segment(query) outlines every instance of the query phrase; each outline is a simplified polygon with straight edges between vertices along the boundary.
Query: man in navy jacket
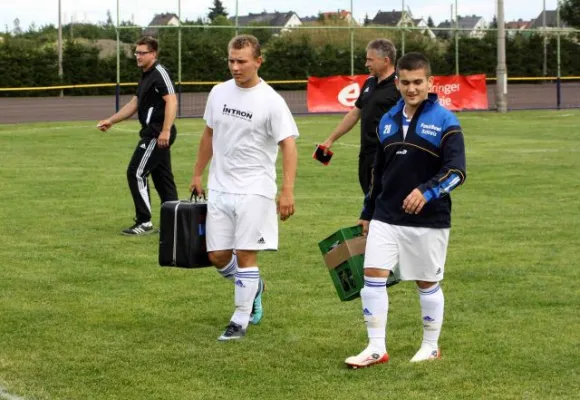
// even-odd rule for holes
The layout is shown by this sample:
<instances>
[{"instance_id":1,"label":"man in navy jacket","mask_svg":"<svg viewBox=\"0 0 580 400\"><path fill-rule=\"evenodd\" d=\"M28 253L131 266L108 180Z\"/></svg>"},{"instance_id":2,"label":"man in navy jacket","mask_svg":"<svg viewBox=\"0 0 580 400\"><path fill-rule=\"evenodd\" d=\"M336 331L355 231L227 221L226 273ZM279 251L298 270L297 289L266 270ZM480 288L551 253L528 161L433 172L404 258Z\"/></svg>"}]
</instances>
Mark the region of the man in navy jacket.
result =
<instances>
[{"instance_id":1,"label":"man in navy jacket","mask_svg":"<svg viewBox=\"0 0 580 400\"><path fill-rule=\"evenodd\" d=\"M349 367L356 368L387 362L389 358L386 347L386 327L388 308L387 279L393 268L397 269L401 280L415 280L419 294L424 332L421 346L410 362L417 362L441 358L438 343L443 318L444 298L439 283L443 278L451 218L451 200L449 193L464 182L466 175L464 138L456 116L439 104L437 95L428 92L433 80L428 59L419 53L408 53L397 62L397 85L403 98L381 118L377 130L380 146L374 166L373 179L359 222L367 236L364 267L366 283L361 291L363 313L370 344L359 354L344 360Z\"/></svg>"}]
</instances>

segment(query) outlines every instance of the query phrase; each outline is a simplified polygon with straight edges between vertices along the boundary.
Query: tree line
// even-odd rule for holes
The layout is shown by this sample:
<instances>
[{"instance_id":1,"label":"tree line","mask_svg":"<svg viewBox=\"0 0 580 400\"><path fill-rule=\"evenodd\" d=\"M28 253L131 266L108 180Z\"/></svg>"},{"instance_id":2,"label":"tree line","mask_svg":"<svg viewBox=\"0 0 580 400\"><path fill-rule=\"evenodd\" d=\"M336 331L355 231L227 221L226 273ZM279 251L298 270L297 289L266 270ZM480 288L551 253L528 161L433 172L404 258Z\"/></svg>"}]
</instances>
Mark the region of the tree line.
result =
<instances>
[{"instance_id":1,"label":"tree line","mask_svg":"<svg viewBox=\"0 0 580 400\"><path fill-rule=\"evenodd\" d=\"M75 24L74 27L65 26L63 56L63 79L59 79L56 42L54 27L48 27L15 35L6 35L0 45L0 87L36 87L116 82L117 59L115 54L103 57L95 42L100 39L116 39L116 33L113 24ZM350 31L340 29L298 29L282 33L272 29L259 29L251 26L239 29L238 33L251 33L258 37L263 45L264 62L259 74L266 80L304 80L311 76L349 75L351 62ZM182 29L181 70L181 82L222 81L230 78L227 66L227 43L235 33L235 29L214 28L208 25ZM524 33L508 37L506 44L508 74L512 77L542 77L544 38L538 34ZM490 31L481 39L461 37L459 41L458 61L460 74L485 74L490 77L495 76L497 39L495 31ZM431 59L434 75L451 75L455 73L456 57L455 40L433 40L418 32L405 32L405 52L418 51L425 53ZM383 37L391 38L401 53L402 32L378 28L354 30L354 74L365 74L365 46L372 38ZM159 59L172 73L174 80L178 82L178 29L159 29L158 36L161 49ZM561 76L579 75L580 67L580 48L576 38L561 36ZM121 82L137 82L140 73L131 55L123 53L121 57ZM552 36L547 39L547 76L555 76L557 72L557 38ZM114 88L68 90L67 95L114 94ZM140 28L121 29L121 41L132 44L141 36ZM0 92L2 96L57 95L56 91L34 92ZM182 85L182 91L208 91L210 86L198 85ZM223 25L230 23L225 16L217 15L212 24ZM304 85L275 85L279 89L303 89ZM130 93L134 88L124 87L123 92ZM71 30L75 36L70 40Z\"/></svg>"}]
</instances>

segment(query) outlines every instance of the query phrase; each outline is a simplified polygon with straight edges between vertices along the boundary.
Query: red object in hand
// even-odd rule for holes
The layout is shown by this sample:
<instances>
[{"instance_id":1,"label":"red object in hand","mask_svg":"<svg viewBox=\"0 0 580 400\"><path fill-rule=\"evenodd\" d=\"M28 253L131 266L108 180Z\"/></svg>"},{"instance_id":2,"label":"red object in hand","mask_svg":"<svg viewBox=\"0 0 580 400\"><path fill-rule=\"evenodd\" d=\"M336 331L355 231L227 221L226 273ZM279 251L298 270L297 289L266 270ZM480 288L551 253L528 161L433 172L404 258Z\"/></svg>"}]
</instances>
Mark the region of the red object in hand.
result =
<instances>
[{"instance_id":1,"label":"red object in hand","mask_svg":"<svg viewBox=\"0 0 580 400\"><path fill-rule=\"evenodd\" d=\"M324 165L328 165L333 155L333 152L325 147L321 145L317 145L312 157L320 162Z\"/></svg>"}]
</instances>

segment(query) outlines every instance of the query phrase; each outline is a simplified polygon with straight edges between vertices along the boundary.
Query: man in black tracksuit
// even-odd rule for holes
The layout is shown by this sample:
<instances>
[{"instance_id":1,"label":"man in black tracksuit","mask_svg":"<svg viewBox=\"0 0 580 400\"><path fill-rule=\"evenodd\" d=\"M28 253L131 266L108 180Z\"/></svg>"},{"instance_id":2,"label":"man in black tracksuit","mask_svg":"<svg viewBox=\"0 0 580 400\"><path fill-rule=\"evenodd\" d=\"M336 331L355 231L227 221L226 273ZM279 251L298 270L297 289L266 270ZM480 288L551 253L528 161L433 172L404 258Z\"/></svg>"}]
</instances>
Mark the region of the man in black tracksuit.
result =
<instances>
[{"instance_id":1,"label":"man in black tracksuit","mask_svg":"<svg viewBox=\"0 0 580 400\"><path fill-rule=\"evenodd\" d=\"M139 121L141 123L140 138L127 169L127 177L134 203L136 212L134 225L121 232L126 235L141 235L154 232L151 220L151 205L148 179L149 173L162 202L177 200L178 197L171 166L170 147L175 140L177 132L174 123L177 107L177 101L173 84L168 71L157 61L158 47L158 42L150 37L144 37L137 42L135 54L138 67L143 69L143 74L139 82L136 95L118 112L108 119L100 121L97 126L102 131L106 131L114 124L131 117L137 112Z\"/></svg>"},{"instance_id":2,"label":"man in black tracksuit","mask_svg":"<svg viewBox=\"0 0 580 400\"><path fill-rule=\"evenodd\" d=\"M391 41L384 39L377 39L370 42L367 47L366 65L371 75L366 81L356 102L355 107L345 115L343 119L328 138L321 145L328 149L337 140L352 129L359 119L361 120L361 136L358 171L360 184L363 194L367 195L370 185L372 168L378 144L376 129L380 118L399 100L400 96L395 84L395 73L394 64L396 57L396 49Z\"/></svg>"}]
</instances>

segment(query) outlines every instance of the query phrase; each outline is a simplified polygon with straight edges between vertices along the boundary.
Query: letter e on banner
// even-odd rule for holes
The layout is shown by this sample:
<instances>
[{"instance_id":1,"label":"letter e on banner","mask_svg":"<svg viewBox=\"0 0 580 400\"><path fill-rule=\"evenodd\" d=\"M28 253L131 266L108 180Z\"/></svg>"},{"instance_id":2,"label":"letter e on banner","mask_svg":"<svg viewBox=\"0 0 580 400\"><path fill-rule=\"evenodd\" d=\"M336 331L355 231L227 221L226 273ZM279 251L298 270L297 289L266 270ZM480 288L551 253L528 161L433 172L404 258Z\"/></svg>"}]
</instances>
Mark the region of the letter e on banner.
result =
<instances>
[{"instance_id":1,"label":"letter e on banner","mask_svg":"<svg viewBox=\"0 0 580 400\"><path fill-rule=\"evenodd\" d=\"M338 102L343 105L349 107L353 107L360 94L360 88L358 83L351 83L340 91L338 95Z\"/></svg>"},{"instance_id":2,"label":"letter e on banner","mask_svg":"<svg viewBox=\"0 0 580 400\"><path fill-rule=\"evenodd\" d=\"M353 108L361 89L369 75L356 75L354 76L309 77L307 87L307 107L309 112L346 112Z\"/></svg>"}]
</instances>

